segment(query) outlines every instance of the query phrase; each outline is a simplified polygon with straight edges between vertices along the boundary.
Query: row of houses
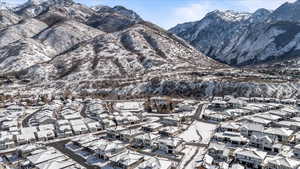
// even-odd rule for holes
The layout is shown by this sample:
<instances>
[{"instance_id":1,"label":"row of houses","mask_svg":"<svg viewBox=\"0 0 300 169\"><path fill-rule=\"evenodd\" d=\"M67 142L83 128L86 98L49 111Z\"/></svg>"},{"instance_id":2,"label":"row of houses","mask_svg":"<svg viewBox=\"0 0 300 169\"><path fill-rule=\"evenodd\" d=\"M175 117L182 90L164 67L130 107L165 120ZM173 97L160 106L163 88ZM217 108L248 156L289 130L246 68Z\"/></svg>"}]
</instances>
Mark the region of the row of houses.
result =
<instances>
[{"instance_id":1,"label":"row of houses","mask_svg":"<svg viewBox=\"0 0 300 169\"><path fill-rule=\"evenodd\" d=\"M116 112L110 112L104 107L104 103L100 102L92 102L88 104L86 113L89 118L94 119L101 122L106 128L108 128L115 125L130 125L139 123L147 119L143 119L139 116L140 114L135 112L134 110L136 109L132 108L124 108L124 106L121 106L120 110L120 112L114 111ZM125 109L127 111L122 111Z\"/></svg>"},{"instance_id":2,"label":"row of houses","mask_svg":"<svg viewBox=\"0 0 300 169\"><path fill-rule=\"evenodd\" d=\"M222 161L224 161L232 163L238 163L248 168L253 168L260 169L258 168L275 169L299 169L300 167L300 160L294 157L288 157L280 155L268 155L268 153L264 151L258 150L260 149L246 148L236 148L228 147L223 143L211 143L208 149L208 155L209 155L213 158L215 162L213 163L219 163Z\"/></svg>"},{"instance_id":3,"label":"row of houses","mask_svg":"<svg viewBox=\"0 0 300 169\"><path fill-rule=\"evenodd\" d=\"M39 169L84 169L86 168L76 162L75 161L54 148L39 144L30 144L19 147L15 153L11 154L7 154L2 156L3 162L4 163L6 167L13 168Z\"/></svg>"},{"instance_id":4,"label":"row of houses","mask_svg":"<svg viewBox=\"0 0 300 169\"><path fill-rule=\"evenodd\" d=\"M92 166L96 166L101 167L105 165L109 165L115 167L127 169L136 168L157 168L170 169L173 165L171 161L167 161L148 156L129 150L126 145L121 142L117 141L110 141L106 139L100 138L93 136L88 136L84 138L78 138L72 139L67 145L66 143L66 148L73 152L75 154L86 160L87 163ZM100 161L98 160L103 160L99 163L95 164L95 161Z\"/></svg>"},{"instance_id":5,"label":"row of houses","mask_svg":"<svg viewBox=\"0 0 300 169\"><path fill-rule=\"evenodd\" d=\"M92 121L89 119L80 119L78 120L70 120L72 121L64 120L58 120L55 125L51 124L47 124L43 125L28 127L21 128L17 128L13 131L1 131L0 134L1 138L0 139L0 148L1 150L13 148L18 145L20 145L42 141L47 141L52 140L56 138L63 138L75 135L86 134L86 133L95 132L103 129L100 123L96 121Z\"/></svg>"},{"instance_id":6,"label":"row of houses","mask_svg":"<svg viewBox=\"0 0 300 169\"><path fill-rule=\"evenodd\" d=\"M257 168L280 169L300 169L300 148L299 115L299 111L296 107L284 106L278 106L278 104L267 103L278 107L274 109L266 109L262 112L258 110L256 113L235 119L235 121L231 121L220 123L216 132L212 138L209 146L207 155L211 156L213 162L217 165L224 162L229 165L236 164L236 163L240 164L246 168Z\"/></svg>"},{"instance_id":7,"label":"row of houses","mask_svg":"<svg viewBox=\"0 0 300 169\"><path fill-rule=\"evenodd\" d=\"M244 100L248 102L263 103L275 103L282 104L293 105L297 105L298 101L295 99L285 99L269 98L253 97L251 98L241 98Z\"/></svg>"},{"instance_id":8,"label":"row of houses","mask_svg":"<svg viewBox=\"0 0 300 169\"><path fill-rule=\"evenodd\" d=\"M217 109L219 110L212 109L208 109L204 112L203 117L203 119L212 122L217 122L217 123L226 121L231 120L242 117L247 116L251 117L251 116L256 114L274 110L278 110L278 109L282 108L282 106L277 104L243 104L243 107L236 107L228 109L229 108Z\"/></svg>"},{"instance_id":9,"label":"row of houses","mask_svg":"<svg viewBox=\"0 0 300 169\"><path fill-rule=\"evenodd\" d=\"M132 147L139 148L147 147L153 149L158 149L168 154L176 154L180 152L183 148L184 147L184 143L182 139L177 138L176 135L182 130L177 127L168 126L157 129L157 132L151 133L152 132L147 132L145 131L149 131L148 127L144 128L146 127L136 129L132 129L126 130L128 129L107 130L107 138L111 140L119 140L128 143L130 143Z\"/></svg>"}]
</instances>

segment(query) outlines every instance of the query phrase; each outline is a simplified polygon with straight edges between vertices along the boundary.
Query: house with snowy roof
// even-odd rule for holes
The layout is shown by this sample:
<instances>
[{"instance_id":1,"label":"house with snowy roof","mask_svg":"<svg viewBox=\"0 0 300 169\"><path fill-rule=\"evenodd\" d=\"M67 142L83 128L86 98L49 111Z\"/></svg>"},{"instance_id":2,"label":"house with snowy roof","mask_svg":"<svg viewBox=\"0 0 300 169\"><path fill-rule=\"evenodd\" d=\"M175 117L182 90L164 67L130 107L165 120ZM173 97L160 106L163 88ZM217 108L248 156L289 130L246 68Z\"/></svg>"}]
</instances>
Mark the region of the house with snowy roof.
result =
<instances>
[{"instance_id":1,"label":"house with snowy roof","mask_svg":"<svg viewBox=\"0 0 300 169\"><path fill-rule=\"evenodd\" d=\"M85 137L81 137L79 136L75 138L74 137L71 141L71 144L73 144L80 147L83 147L84 145L94 141L97 140L97 137L96 137L92 135L86 135Z\"/></svg>"},{"instance_id":2,"label":"house with snowy roof","mask_svg":"<svg viewBox=\"0 0 300 169\"><path fill-rule=\"evenodd\" d=\"M94 144L94 149L97 157L104 160L109 160L113 157L125 151L126 150L124 145L113 142L108 141L104 140L99 140L99 143L95 145Z\"/></svg>"},{"instance_id":3,"label":"house with snowy roof","mask_svg":"<svg viewBox=\"0 0 300 169\"><path fill-rule=\"evenodd\" d=\"M41 125L37 128L39 128L39 131L36 132L37 139L40 141L45 141L54 139L56 137L55 132L55 128L53 124L48 124L44 125Z\"/></svg>"},{"instance_id":4,"label":"house with snowy roof","mask_svg":"<svg viewBox=\"0 0 300 169\"><path fill-rule=\"evenodd\" d=\"M163 136L167 136L169 137L174 136L178 134L182 131L179 127L171 126L167 126L159 129L159 134L161 134Z\"/></svg>"},{"instance_id":5,"label":"house with snowy roof","mask_svg":"<svg viewBox=\"0 0 300 169\"><path fill-rule=\"evenodd\" d=\"M289 120L284 120L286 121L282 121L275 123L274 127L275 126L277 127L288 128L292 130L299 130L300 128L300 122L291 121Z\"/></svg>"},{"instance_id":6,"label":"house with snowy roof","mask_svg":"<svg viewBox=\"0 0 300 169\"><path fill-rule=\"evenodd\" d=\"M63 118L66 120L71 120L69 121L74 120L78 120L82 119L82 116L78 113L74 113L76 114L69 114L63 115Z\"/></svg>"},{"instance_id":7,"label":"house with snowy roof","mask_svg":"<svg viewBox=\"0 0 300 169\"><path fill-rule=\"evenodd\" d=\"M273 110L268 112L271 114L276 115L282 117L282 119L288 119L294 117L294 114L290 113L286 111L278 110Z\"/></svg>"},{"instance_id":8,"label":"house with snowy roof","mask_svg":"<svg viewBox=\"0 0 300 169\"><path fill-rule=\"evenodd\" d=\"M55 134L53 130L44 130L36 132L37 139L40 141L46 141L51 140L55 138Z\"/></svg>"},{"instance_id":9,"label":"house with snowy roof","mask_svg":"<svg viewBox=\"0 0 300 169\"><path fill-rule=\"evenodd\" d=\"M56 131L57 137L62 138L69 137L73 135L73 131L71 126L69 125L62 125L61 127L60 125Z\"/></svg>"},{"instance_id":10,"label":"house with snowy roof","mask_svg":"<svg viewBox=\"0 0 300 169\"><path fill-rule=\"evenodd\" d=\"M157 142L158 142L158 146L159 150L163 151L163 152L171 154L175 154L181 151L184 147L184 141L182 139L173 137L161 137L163 138L159 138Z\"/></svg>"},{"instance_id":11,"label":"house with snowy roof","mask_svg":"<svg viewBox=\"0 0 300 169\"><path fill-rule=\"evenodd\" d=\"M275 139L263 134L261 135L252 135L250 138L250 145L255 147L258 148L262 149L262 150L271 152L276 153L280 153L283 145L279 143L277 143Z\"/></svg>"},{"instance_id":12,"label":"house with snowy roof","mask_svg":"<svg viewBox=\"0 0 300 169\"><path fill-rule=\"evenodd\" d=\"M56 129L55 128L54 124L46 124L44 125L39 125L38 127L39 131L52 130L52 131Z\"/></svg>"},{"instance_id":13,"label":"house with snowy roof","mask_svg":"<svg viewBox=\"0 0 300 169\"><path fill-rule=\"evenodd\" d=\"M247 116L240 120L240 122L252 123L259 124L260 124L264 126L269 126L273 123L272 122L271 120L267 120L263 118L255 116Z\"/></svg>"},{"instance_id":14,"label":"house with snowy roof","mask_svg":"<svg viewBox=\"0 0 300 169\"><path fill-rule=\"evenodd\" d=\"M248 167L249 168L261 168L263 162L266 157L267 153L263 151L256 150L250 149L241 149L235 153L235 160L241 164L242 164Z\"/></svg>"},{"instance_id":15,"label":"house with snowy roof","mask_svg":"<svg viewBox=\"0 0 300 169\"><path fill-rule=\"evenodd\" d=\"M224 109L229 107L230 106L226 101L220 100L213 100L213 102L211 102L208 108L213 109Z\"/></svg>"},{"instance_id":16,"label":"house with snowy roof","mask_svg":"<svg viewBox=\"0 0 300 169\"><path fill-rule=\"evenodd\" d=\"M43 149L41 150L46 150L46 149L45 145L39 144L33 143L35 144L26 144L22 146L19 146L16 151L18 155L24 158L28 157L27 156L31 155L32 152L38 150Z\"/></svg>"},{"instance_id":17,"label":"house with snowy roof","mask_svg":"<svg viewBox=\"0 0 300 169\"><path fill-rule=\"evenodd\" d=\"M294 117L290 119L290 121L299 122L300 122L300 117Z\"/></svg>"},{"instance_id":18,"label":"house with snowy roof","mask_svg":"<svg viewBox=\"0 0 300 169\"><path fill-rule=\"evenodd\" d=\"M113 139L120 139L120 132L124 130L125 130L125 128L120 126L118 126L114 128L110 128L106 129L106 133L108 138Z\"/></svg>"},{"instance_id":19,"label":"house with snowy roof","mask_svg":"<svg viewBox=\"0 0 300 169\"><path fill-rule=\"evenodd\" d=\"M8 149L13 148L16 146L14 140L14 136L10 133L6 131L0 131L0 150Z\"/></svg>"},{"instance_id":20,"label":"house with snowy roof","mask_svg":"<svg viewBox=\"0 0 300 169\"><path fill-rule=\"evenodd\" d=\"M226 145L224 143L220 142L214 142L216 143L211 143L208 148L208 154L214 158L214 160L224 159L223 156L225 148L226 150Z\"/></svg>"},{"instance_id":21,"label":"house with snowy roof","mask_svg":"<svg viewBox=\"0 0 300 169\"><path fill-rule=\"evenodd\" d=\"M75 168L80 169L82 169L85 168L81 166L74 161L65 157L60 157L37 165L36 166L37 168L42 169L71 169Z\"/></svg>"},{"instance_id":22,"label":"house with snowy roof","mask_svg":"<svg viewBox=\"0 0 300 169\"><path fill-rule=\"evenodd\" d=\"M295 131L284 128L269 128L265 130L264 129L264 134L268 135L271 139L275 139L279 141L280 142L287 143L291 141L292 141L294 132Z\"/></svg>"},{"instance_id":23,"label":"house with snowy roof","mask_svg":"<svg viewBox=\"0 0 300 169\"><path fill-rule=\"evenodd\" d=\"M225 122L227 123L222 123L219 128L220 131L228 131L235 132L239 132L240 127L241 127L239 123L233 122Z\"/></svg>"},{"instance_id":24,"label":"house with snowy roof","mask_svg":"<svg viewBox=\"0 0 300 169\"><path fill-rule=\"evenodd\" d=\"M228 169L245 169L245 167L239 164L234 164Z\"/></svg>"},{"instance_id":25,"label":"house with snowy roof","mask_svg":"<svg viewBox=\"0 0 300 169\"><path fill-rule=\"evenodd\" d=\"M58 151L54 149L47 149L47 150L40 152L40 153L29 156L27 158L31 163L34 166L36 166L40 164L57 158L65 156L63 154Z\"/></svg>"},{"instance_id":26,"label":"house with snowy roof","mask_svg":"<svg viewBox=\"0 0 300 169\"><path fill-rule=\"evenodd\" d=\"M290 112L288 113L292 114L292 116L293 116L299 115L299 109L295 106L286 106L281 109L281 110L286 112Z\"/></svg>"},{"instance_id":27,"label":"house with snowy roof","mask_svg":"<svg viewBox=\"0 0 300 169\"><path fill-rule=\"evenodd\" d=\"M300 131L297 132L293 135L295 136L294 143L296 144L300 144Z\"/></svg>"},{"instance_id":28,"label":"house with snowy roof","mask_svg":"<svg viewBox=\"0 0 300 169\"><path fill-rule=\"evenodd\" d=\"M137 116L131 115L133 116L128 116L127 119L129 124L131 124L131 125L140 123L142 120L143 119L141 119Z\"/></svg>"},{"instance_id":29,"label":"house with snowy roof","mask_svg":"<svg viewBox=\"0 0 300 169\"><path fill-rule=\"evenodd\" d=\"M57 120L56 122L56 126L70 125L70 124L69 120Z\"/></svg>"},{"instance_id":30,"label":"house with snowy roof","mask_svg":"<svg viewBox=\"0 0 300 169\"><path fill-rule=\"evenodd\" d=\"M137 129L127 129L129 130L124 130L120 132L120 140L127 142L131 142L134 138L136 136L143 133L141 130Z\"/></svg>"},{"instance_id":31,"label":"house with snowy roof","mask_svg":"<svg viewBox=\"0 0 300 169\"><path fill-rule=\"evenodd\" d=\"M260 114L256 114L253 116L258 117L268 120L273 121L277 121L282 120L282 117L277 115L274 115L270 113L264 113Z\"/></svg>"},{"instance_id":32,"label":"house with snowy roof","mask_svg":"<svg viewBox=\"0 0 300 169\"><path fill-rule=\"evenodd\" d=\"M229 119L232 118L232 117L225 114L219 113L212 113L208 114L204 114L203 116L203 119L206 120L213 122L221 122Z\"/></svg>"},{"instance_id":33,"label":"house with snowy roof","mask_svg":"<svg viewBox=\"0 0 300 169\"><path fill-rule=\"evenodd\" d=\"M86 123L87 126L89 131L91 132L95 132L101 130L102 128L102 126L99 122L95 121L94 122L90 122Z\"/></svg>"},{"instance_id":34,"label":"house with snowy roof","mask_svg":"<svg viewBox=\"0 0 300 169\"><path fill-rule=\"evenodd\" d=\"M230 107L234 108L238 108L242 107L246 105L246 102L242 100L234 98L231 98L231 99L227 101L227 103L229 106Z\"/></svg>"},{"instance_id":35,"label":"house with snowy roof","mask_svg":"<svg viewBox=\"0 0 300 169\"><path fill-rule=\"evenodd\" d=\"M94 156L87 157L86 159L88 163L92 163L95 159L96 158L103 160L108 160L114 156L115 156L125 151L125 145L118 143L110 141L103 139L99 139L81 144L76 144L73 142L72 144L72 142L66 145L70 150L74 152L78 152L77 150L81 149L82 150Z\"/></svg>"},{"instance_id":36,"label":"house with snowy roof","mask_svg":"<svg viewBox=\"0 0 300 169\"><path fill-rule=\"evenodd\" d=\"M143 125L142 128L143 131L148 132L153 132L157 131L162 127L164 126L162 124L157 122L153 122L153 123Z\"/></svg>"},{"instance_id":37,"label":"house with snowy roof","mask_svg":"<svg viewBox=\"0 0 300 169\"><path fill-rule=\"evenodd\" d=\"M227 131L225 132L219 132L215 133L214 137L213 135L213 140L214 140L226 143L230 143L232 145L244 145L248 143L248 139L240 134L241 133L235 132L231 132Z\"/></svg>"},{"instance_id":38,"label":"house with snowy roof","mask_svg":"<svg viewBox=\"0 0 300 169\"><path fill-rule=\"evenodd\" d=\"M281 98L280 103L285 104L294 105L298 102L297 101L296 99L282 99Z\"/></svg>"},{"instance_id":39,"label":"house with snowy roof","mask_svg":"<svg viewBox=\"0 0 300 169\"><path fill-rule=\"evenodd\" d=\"M111 161L113 166L116 167L118 167L124 169L132 169L136 167L144 161L144 156L135 152L127 151L126 151L111 158L110 161Z\"/></svg>"},{"instance_id":40,"label":"house with snowy roof","mask_svg":"<svg viewBox=\"0 0 300 169\"><path fill-rule=\"evenodd\" d=\"M275 157L274 158L274 159L268 161L267 166L268 169L298 169L298 168L300 165L300 160L292 158L287 157L283 157L277 156Z\"/></svg>"},{"instance_id":41,"label":"house with snowy roof","mask_svg":"<svg viewBox=\"0 0 300 169\"><path fill-rule=\"evenodd\" d=\"M11 105L7 107L6 106L6 110L12 112L24 112L25 110L24 106L15 105Z\"/></svg>"},{"instance_id":42,"label":"house with snowy roof","mask_svg":"<svg viewBox=\"0 0 300 169\"><path fill-rule=\"evenodd\" d=\"M70 123L73 131L75 135L84 134L85 134L89 132L88 128L84 122L84 120L82 119L79 119L75 120L71 120Z\"/></svg>"},{"instance_id":43,"label":"house with snowy roof","mask_svg":"<svg viewBox=\"0 0 300 169\"><path fill-rule=\"evenodd\" d=\"M248 137L249 137L254 134L256 135L259 134L263 133L264 129L264 126L260 124L252 123L245 123L247 124L243 124L240 129L241 136L242 135Z\"/></svg>"},{"instance_id":44,"label":"house with snowy roof","mask_svg":"<svg viewBox=\"0 0 300 169\"><path fill-rule=\"evenodd\" d=\"M226 115L234 117L239 117L249 115L251 114L251 111L244 109L226 109L224 112Z\"/></svg>"},{"instance_id":45,"label":"house with snowy roof","mask_svg":"<svg viewBox=\"0 0 300 169\"><path fill-rule=\"evenodd\" d=\"M300 158L300 144L299 144L295 146L293 150L294 157L298 158L299 160Z\"/></svg>"},{"instance_id":46,"label":"house with snowy roof","mask_svg":"<svg viewBox=\"0 0 300 169\"><path fill-rule=\"evenodd\" d=\"M177 116L171 116L167 117L163 117L161 120L161 123L165 125L172 126L178 126L181 121L181 118Z\"/></svg>"},{"instance_id":47,"label":"house with snowy roof","mask_svg":"<svg viewBox=\"0 0 300 169\"><path fill-rule=\"evenodd\" d=\"M15 120L6 120L2 122L1 125L1 129L4 130L8 130L9 128L16 127L18 126L18 122Z\"/></svg>"},{"instance_id":48,"label":"house with snowy roof","mask_svg":"<svg viewBox=\"0 0 300 169\"><path fill-rule=\"evenodd\" d=\"M54 116L53 110L48 109L44 109L39 111L29 120L29 122L31 125L35 125L38 126L36 125L51 124L55 124L56 120L57 120Z\"/></svg>"},{"instance_id":49,"label":"house with snowy roof","mask_svg":"<svg viewBox=\"0 0 300 169\"><path fill-rule=\"evenodd\" d=\"M145 133L143 134L142 134L135 136L131 144L133 145L131 146L138 147L152 147L154 146L157 139L158 139L159 135L151 133Z\"/></svg>"},{"instance_id":50,"label":"house with snowy roof","mask_svg":"<svg viewBox=\"0 0 300 169\"><path fill-rule=\"evenodd\" d=\"M159 159L155 157L149 157L151 158L144 159L144 161L135 168L138 169L171 169L173 167L172 162L173 161L163 159Z\"/></svg>"}]
</instances>

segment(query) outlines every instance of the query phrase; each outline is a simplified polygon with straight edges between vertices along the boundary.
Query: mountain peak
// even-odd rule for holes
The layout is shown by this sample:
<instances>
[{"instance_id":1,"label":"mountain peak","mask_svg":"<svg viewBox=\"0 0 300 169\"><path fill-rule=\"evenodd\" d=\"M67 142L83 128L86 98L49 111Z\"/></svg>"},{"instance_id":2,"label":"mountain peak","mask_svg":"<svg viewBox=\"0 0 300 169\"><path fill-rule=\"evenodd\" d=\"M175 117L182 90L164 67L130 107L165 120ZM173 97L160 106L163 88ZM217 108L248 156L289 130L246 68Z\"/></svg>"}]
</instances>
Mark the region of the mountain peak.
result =
<instances>
[{"instance_id":1,"label":"mountain peak","mask_svg":"<svg viewBox=\"0 0 300 169\"><path fill-rule=\"evenodd\" d=\"M298 0L292 3L288 2L287 2L282 5L278 8L272 13L272 21L286 21L299 22L300 20L300 0Z\"/></svg>"},{"instance_id":2,"label":"mountain peak","mask_svg":"<svg viewBox=\"0 0 300 169\"><path fill-rule=\"evenodd\" d=\"M140 16L132 10L128 9L123 6L115 6L113 9L113 10L122 15L126 16L135 20L142 20Z\"/></svg>"},{"instance_id":3,"label":"mountain peak","mask_svg":"<svg viewBox=\"0 0 300 169\"><path fill-rule=\"evenodd\" d=\"M47 11L52 7L66 7L70 6L74 4L73 0L28 0L27 2L21 5L17 6L14 10L17 14L24 16L31 17L35 17Z\"/></svg>"},{"instance_id":4,"label":"mountain peak","mask_svg":"<svg viewBox=\"0 0 300 169\"><path fill-rule=\"evenodd\" d=\"M273 12L269 10L264 8L259 8L261 9L257 9L253 14L254 15L269 14Z\"/></svg>"},{"instance_id":5,"label":"mountain peak","mask_svg":"<svg viewBox=\"0 0 300 169\"><path fill-rule=\"evenodd\" d=\"M220 18L221 19L226 21L230 21L234 22L244 20L250 17L251 15L250 13L242 12L238 12L231 10L226 10L224 11L220 10L216 10L214 11L213 11L207 14L206 17Z\"/></svg>"},{"instance_id":6,"label":"mountain peak","mask_svg":"<svg viewBox=\"0 0 300 169\"><path fill-rule=\"evenodd\" d=\"M33 5L49 4L53 5L56 4L72 4L74 3L73 0L28 0L28 2L26 3Z\"/></svg>"},{"instance_id":7,"label":"mountain peak","mask_svg":"<svg viewBox=\"0 0 300 169\"><path fill-rule=\"evenodd\" d=\"M256 10L251 16L249 20L251 21L249 22L256 23L262 22L266 20L267 20L272 13L273 12L264 8L259 8L261 9Z\"/></svg>"},{"instance_id":8,"label":"mountain peak","mask_svg":"<svg viewBox=\"0 0 300 169\"><path fill-rule=\"evenodd\" d=\"M108 6L98 5L91 8L96 11L98 13L117 13L121 15L125 16L132 19L133 20L141 21L142 19L138 14L131 10L126 8L123 6L116 6L112 8Z\"/></svg>"}]
</instances>

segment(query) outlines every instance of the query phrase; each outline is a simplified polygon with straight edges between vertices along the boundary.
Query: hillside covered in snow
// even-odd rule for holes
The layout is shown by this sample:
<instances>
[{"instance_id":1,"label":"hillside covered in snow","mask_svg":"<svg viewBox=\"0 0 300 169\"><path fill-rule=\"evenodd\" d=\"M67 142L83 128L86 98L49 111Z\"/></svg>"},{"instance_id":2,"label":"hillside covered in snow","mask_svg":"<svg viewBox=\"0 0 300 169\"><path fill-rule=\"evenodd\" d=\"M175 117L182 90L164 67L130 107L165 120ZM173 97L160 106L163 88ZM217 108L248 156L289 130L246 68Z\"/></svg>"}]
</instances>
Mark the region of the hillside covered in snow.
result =
<instances>
[{"instance_id":1,"label":"hillside covered in snow","mask_svg":"<svg viewBox=\"0 0 300 169\"><path fill-rule=\"evenodd\" d=\"M135 12L120 6L113 7L103 6L88 7L70 0L31 0L17 7L1 9L0 14L0 91L5 93L44 92L62 92L66 90L81 94L94 94L104 96L123 96L140 97L154 95L173 95L177 97L206 97L214 95L223 95L228 93L238 96L296 97L300 95L298 81L291 76L282 76L266 74L262 71L247 70L232 68L213 59L200 52L181 38L149 22L145 21ZM208 17L219 17L221 22L235 22L230 24L252 19L254 23L257 18L265 18L259 15L255 17L248 14L238 14L231 11L224 16L222 12L212 12ZM266 13L263 9L260 13Z\"/></svg>"},{"instance_id":2,"label":"hillside covered in snow","mask_svg":"<svg viewBox=\"0 0 300 169\"><path fill-rule=\"evenodd\" d=\"M207 14L203 19L199 21L186 23L178 25L171 29L170 31L189 42L193 46L208 56L225 63L235 66L242 66L255 65L263 63L269 63L280 62L292 59L293 60L299 60L300 38L300 27L299 23L300 19L299 15L300 7L300 2L299 0L293 3L285 3L273 12L265 9L259 9L253 13L243 13L231 11L221 11L217 10Z\"/></svg>"}]
</instances>

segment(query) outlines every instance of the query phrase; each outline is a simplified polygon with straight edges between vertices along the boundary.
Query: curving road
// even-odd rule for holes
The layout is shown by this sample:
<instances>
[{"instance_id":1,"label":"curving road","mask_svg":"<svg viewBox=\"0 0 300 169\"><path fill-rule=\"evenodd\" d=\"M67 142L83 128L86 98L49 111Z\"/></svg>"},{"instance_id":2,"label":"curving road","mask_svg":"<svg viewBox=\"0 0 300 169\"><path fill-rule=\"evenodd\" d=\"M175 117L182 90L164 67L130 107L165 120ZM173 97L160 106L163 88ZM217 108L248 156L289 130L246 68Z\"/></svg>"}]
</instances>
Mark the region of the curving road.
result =
<instances>
[{"instance_id":1,"label":"curving road","mask_svg":"<svg viewBox=\"0 0 300 169\"><path fill-rule=\"evenodd\" d=\"M35 111L27 116L22 120L22 126L25 127L30 127L29 124L29 120L38 112L42 110L42 108L40 108L36 111Z\"/></svg>"}]
</instances>

